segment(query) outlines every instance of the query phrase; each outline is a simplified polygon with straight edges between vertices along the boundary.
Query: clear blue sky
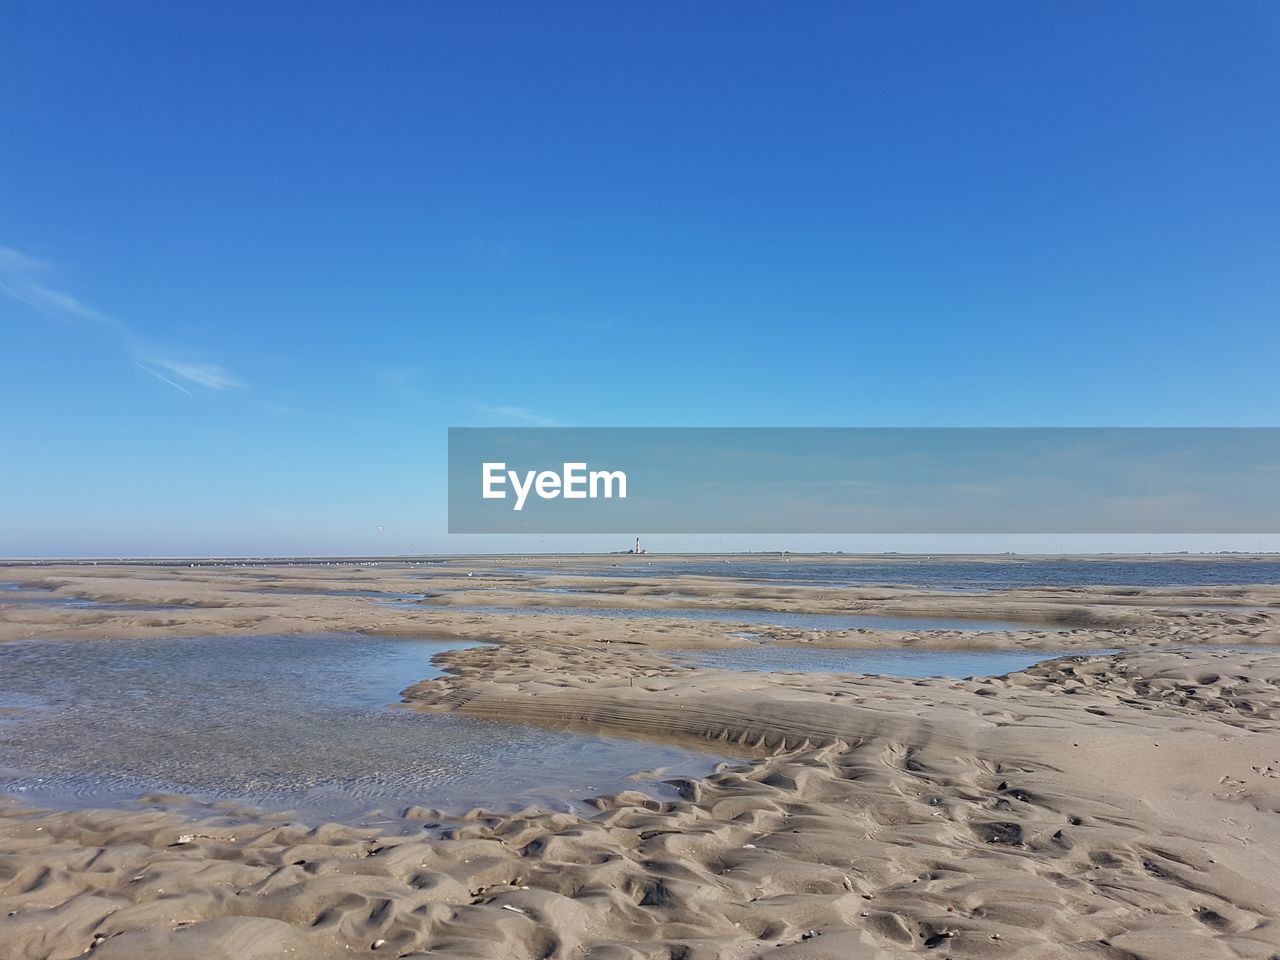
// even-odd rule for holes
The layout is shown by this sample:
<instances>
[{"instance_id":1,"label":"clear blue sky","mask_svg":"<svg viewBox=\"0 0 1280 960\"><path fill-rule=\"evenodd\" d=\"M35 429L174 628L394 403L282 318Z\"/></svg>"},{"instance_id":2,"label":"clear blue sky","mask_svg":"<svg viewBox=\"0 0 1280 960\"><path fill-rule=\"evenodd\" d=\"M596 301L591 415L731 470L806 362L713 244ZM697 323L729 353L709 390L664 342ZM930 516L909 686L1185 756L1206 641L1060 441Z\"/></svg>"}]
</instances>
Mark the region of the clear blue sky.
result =
<instances>
[{"instance_id":1,"label":"clear blue sky","mask_svg":"<svg viewBox=\"0 0 1280 960\"><path fill-rule=\"evenodd\" d=\"M5 410L0 477L0 555L342 552L534 548L532 541L450 540L444 533L445 427L452 425L1276 425L1280 315L1280 7L1273 2L742 3L78 3L6 2L0 38L0 390Z\"/></svg>"}]
</instances>

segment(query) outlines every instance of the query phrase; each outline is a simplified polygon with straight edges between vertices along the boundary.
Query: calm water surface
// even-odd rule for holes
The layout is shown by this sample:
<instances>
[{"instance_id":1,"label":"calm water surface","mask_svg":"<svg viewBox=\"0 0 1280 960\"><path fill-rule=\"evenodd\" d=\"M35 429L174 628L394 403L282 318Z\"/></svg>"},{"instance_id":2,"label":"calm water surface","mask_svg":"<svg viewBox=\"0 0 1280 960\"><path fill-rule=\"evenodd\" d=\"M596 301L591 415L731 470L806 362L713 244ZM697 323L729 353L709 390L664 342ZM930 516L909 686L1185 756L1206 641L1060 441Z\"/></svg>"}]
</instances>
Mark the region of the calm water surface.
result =
<instances>
[{"instance_id":1,"label":"calm water surface","mask_svg":"<svg viewBox=\"0 0 1280 960\"><path fill-rule=\"evenodd\" d=\"M430 661L437 652L467 644L340 635L90 641L35 641L0 644L0 742L0 790L41 806L98 806L131 800L149 792L185 794L204 800L232 800L270 809L298 811L303 818L361 821L374 809L393 815L413 804L459 812L475 805L511 810L532 801L561 809L597 793L638 786L624 778L635 772L668 766L674 775L704 775L723 757L687 750L390 707L409 684L441 673Z\"/></svg>"},{"instance_id":2,"label":"calm water surface","mask_svg":"<svg viewBox=\"0 0 1280 960\"><path fill-rule=\"evenodd\" d=\"M145 605L108 601L100 601L87 598L61 595L48 588L26 586L16 583L0 583L0 606L9 605L50 607L66 609L77 609L154 612L177 608L188 608L188 604L177 603L156 605Z\"/></svg>"},{"instance_id":3,"label":"calm water surface","mask_svg":"<svg viewBox=\"0 0 1280 960\"><path fill-rule=\"evenodd\" d=\"M304 596L326 596L370 599L377 602L398 605L417 602L426 599L427 593L400 593L391 591L368 589L324 589L278 588L264 588L253 592L268 595Z\"/></svg>"},{"instance_id":4,"label":"calm water surface","mask_svg":"<svg viewBox=\"0 0 1280 960\"><path fill-rule=\"evenodd\" d=\"M633 620L670 620L675 619L752 624L821 631L860 629L885 630L955 630L976 632L1041 631L1067 628L1004 620L984 620L960 618L903 617L872 615L831 614L805 614L743 609L666 608L626 608L587 606L541 606L451 605L440 609L505 616L524 615L581 616Z\"/></svg>"},{"instance_id":5,"label":"calm water surface","mask_svg":"<svg viewBox=\"0 0 1280 960\"><path fill-rule=\"evenodd\" d=\"M1085 560L999 560L983 561L910 559L854 562L718 559L678 562L629 558L608 567L590 566L525 570L526 574L623 576L628 577L715 576L810 585L900 585L965 591L1013 588L1097 586L1126 587L1185 586L1216 586L1246 584L1280 584L1280 560L1139 560L1129 561Z\"/></svg>"}]
</instances>

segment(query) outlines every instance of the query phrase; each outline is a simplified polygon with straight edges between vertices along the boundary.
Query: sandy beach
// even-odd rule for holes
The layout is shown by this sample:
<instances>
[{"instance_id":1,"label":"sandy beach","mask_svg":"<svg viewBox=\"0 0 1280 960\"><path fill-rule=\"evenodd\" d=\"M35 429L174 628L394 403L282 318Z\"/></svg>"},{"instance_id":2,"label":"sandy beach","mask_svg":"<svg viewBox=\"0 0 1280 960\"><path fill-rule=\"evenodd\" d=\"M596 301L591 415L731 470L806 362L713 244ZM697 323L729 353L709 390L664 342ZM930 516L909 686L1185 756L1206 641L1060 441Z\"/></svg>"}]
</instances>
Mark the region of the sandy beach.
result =
<instances>
[{"instance_id":1,"label":"sandy beach","mask_svg":"<svg viewBox=\"0 0 1280 960\"><path fill-rule=\"evenodd\" d=\"M963 593L913 587L800 585L762 578L650 575L595 557L548 561L457 559L444 565L14 564L0 569L18 603L0 599L0 641L314 634L321 631L490 641L437 658L447 672L405 690L407 708L702 747L730 757L709 776L675 781L676 800L633 789L593 798L584 812L414 812L439 827L414 836L334 823L314 826L228 808L194 819L173 808L32 810L9 800L0 809L0 956L18 958L246 958L367 956L626 959L939 957L1270 958L1280 955L1280 659L1280 590L1272 585L1026 588ZM690 666L666 650L747 648L761 638L783 648L1050 649L1068 654L1007 676L958 680L789 672L734 672ZM691 618L687 610L1013 622L1001 630L819 629ZM591 616L582 607L672 612L672 619ZM33 601L32 596L98 602L84 607Z\"/></svg>"},{"instance_id":2,"label":"sandy beach","mask_svg":"<svg viewBox=\"0 0 1280 960\"><path fill-rule=\"evenodd\" d=\"M0 960L1280 960L1280 437L1275 389L1280 310L1280 3L767 3L648 5L485 3L13 3L0 16L1 91L0 400L8 413L0 472Z\"/></svg>"}]
</instances>

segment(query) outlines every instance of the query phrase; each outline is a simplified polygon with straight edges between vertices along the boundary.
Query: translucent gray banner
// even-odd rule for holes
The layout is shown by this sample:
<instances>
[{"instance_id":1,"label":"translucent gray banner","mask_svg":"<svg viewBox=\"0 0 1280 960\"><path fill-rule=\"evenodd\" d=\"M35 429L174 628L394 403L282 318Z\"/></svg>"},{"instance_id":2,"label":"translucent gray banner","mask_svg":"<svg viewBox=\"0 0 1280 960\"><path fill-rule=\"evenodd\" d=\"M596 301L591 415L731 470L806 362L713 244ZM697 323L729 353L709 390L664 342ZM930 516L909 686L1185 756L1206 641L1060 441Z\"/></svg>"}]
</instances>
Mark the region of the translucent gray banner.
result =
<instances>
[{"instance_id":1,"label":"translucent gray banner","mask_svg":"<svg viewBox=\"0 0 1280 960\"><path fill-rule=\"evenodd\" d=\"M449 431L449 532L454 533L791 533L1280 533L1280 428L454 428Z\"/></svg>"}]
</instances>

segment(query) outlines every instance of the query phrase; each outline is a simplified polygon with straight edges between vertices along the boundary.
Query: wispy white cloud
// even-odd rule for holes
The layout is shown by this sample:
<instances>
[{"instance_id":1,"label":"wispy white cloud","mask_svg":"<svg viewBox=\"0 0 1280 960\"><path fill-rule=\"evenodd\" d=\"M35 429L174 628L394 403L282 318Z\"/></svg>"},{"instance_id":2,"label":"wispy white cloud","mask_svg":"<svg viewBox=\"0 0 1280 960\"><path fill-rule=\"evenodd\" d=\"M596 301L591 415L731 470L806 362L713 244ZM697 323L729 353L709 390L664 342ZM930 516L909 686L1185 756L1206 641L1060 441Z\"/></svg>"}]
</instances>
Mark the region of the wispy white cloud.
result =
<instances>
[{"instance_id":1,"label":"wispy white cloud","mask_svg":"<svg viewBox=\"0 0 1280 960\"><path fill-rule=\"evenodd\" d=\"M133 362L136 366L160 381L190 396L195 396L192 392L185 387L161 373L157 370L139 361L135 358Z\"/></svg>"},{"instance_id":2,"label":"wispy white cloud","mask_svg":"<svg viewBox=\"0 0 1280 960\"><path fill-rule=\"evenodd\" d=\"M86 323L99 327L121 341L128 351L133 364L162 382L188 395L195 395L183 383L216 390L243 386L242 381L219 365L176 358L174 350L144 339L125 323L88 305L70 293L51 286L46 278L53 272L51 264L10 247L0 246L0 292L46 316L63 322Z\"/></svg>"},{"instance_id":3,"label":"wispy white cloud","mask_svg":"<svg viewBox=\"0 0 1280 960\"><path fill-rule=\"evenodd\" d=\"M9 247L0 246L0 271L20 273L25 272L29 273L37 271L45 266L42 261Z\"/></svg>"},{"instance_id":4,"label":"wispy white cloud","mask_svg":"<svg viewBox=\"0 0 1280 960\"><path fill-rule=\"evenodd\" d=\"M521 406L513 405L480 405L480 411L485 414L514 420L531 426L550 427L562 425L552 418L540 414Z\"/></svg>"},{"instance_id":5,"label":"wispy white cloud","mask_svg":"<svg viewBox=\"0 0 1280 960\"><path fill-rule=\"evenodd\" d=\"M0 289L9 296L43 314L57 319L85 321L103 326L122 334L131 335L126 326L84 303L69 293L51 287L42 279L52 271L51 264L12 248L0 246Z\"/></svg>"},{"instance_id":6,"label":"wispy white cloud","mask_svg":"<svg viewBox=\"0 0 1280 960\"><path fill-rule=\"evenodd\" d=\"M164 359L152 359L154 363L178 378L194 384L212 389L225 389L243 386L242 381L217 364L186 362Z\"/></svg>"}]
</instances>

